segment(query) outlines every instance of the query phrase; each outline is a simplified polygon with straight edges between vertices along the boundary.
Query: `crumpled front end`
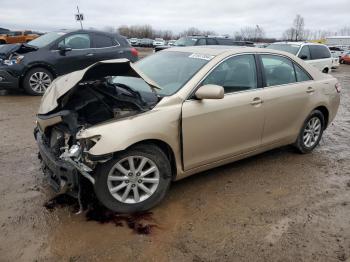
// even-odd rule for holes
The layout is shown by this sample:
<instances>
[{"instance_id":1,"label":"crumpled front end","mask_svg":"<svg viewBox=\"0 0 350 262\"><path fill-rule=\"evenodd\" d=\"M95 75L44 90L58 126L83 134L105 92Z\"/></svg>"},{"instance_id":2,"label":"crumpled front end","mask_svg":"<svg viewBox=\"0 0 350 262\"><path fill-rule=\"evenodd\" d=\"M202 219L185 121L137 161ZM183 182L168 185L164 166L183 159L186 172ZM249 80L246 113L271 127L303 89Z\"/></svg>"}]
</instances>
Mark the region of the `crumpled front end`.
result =
<instances>
[{"instance_id":1,"label":"crumpled front end","mask_svg":"<svg viewBox=\"0 0 350 262\"><path fill-rule=\"evenodd\" d=\"M96 136L82 139L77 136L79 132L88 128L103 125L149 111L161 100L152 89L154 83L141 77L142 74L136 72L126 59L98 63L88 69L74 72L59 78L53 82L43 97L37 118L37 126L33 132L39 148L39 155L43 164L43 169L55 191L63 193L68 191L78 193L80 186L80 181L82 177L94 185L94 170L98 164L111 159L111 154L96 157L89 155L88 151L99 141L100 137ZM137 91L134 86L141 85L148 88Z\"/></svg>"}]
</instances>

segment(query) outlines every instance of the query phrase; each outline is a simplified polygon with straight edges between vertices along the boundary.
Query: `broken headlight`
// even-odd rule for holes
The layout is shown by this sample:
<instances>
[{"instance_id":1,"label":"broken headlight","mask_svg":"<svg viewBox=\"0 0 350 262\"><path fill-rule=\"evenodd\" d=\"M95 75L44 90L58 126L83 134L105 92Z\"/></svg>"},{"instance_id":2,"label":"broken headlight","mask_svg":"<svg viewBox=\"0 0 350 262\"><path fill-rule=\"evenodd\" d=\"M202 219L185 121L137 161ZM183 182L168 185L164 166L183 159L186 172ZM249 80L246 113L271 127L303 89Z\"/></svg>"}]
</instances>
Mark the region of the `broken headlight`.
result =
<instances>
[{"instance_id":1,"label":"broken headlight","mask_svg":"<svg viewBox=\"0 0 350 262\"><path fill-rule=\"evenodd\" d=\"M21 63L22 59L23 61L24 56L20 55L22 56L18 56L14 58L3 60L3 64L10 66L12 65Z\"/></svg>"}]
</instances>

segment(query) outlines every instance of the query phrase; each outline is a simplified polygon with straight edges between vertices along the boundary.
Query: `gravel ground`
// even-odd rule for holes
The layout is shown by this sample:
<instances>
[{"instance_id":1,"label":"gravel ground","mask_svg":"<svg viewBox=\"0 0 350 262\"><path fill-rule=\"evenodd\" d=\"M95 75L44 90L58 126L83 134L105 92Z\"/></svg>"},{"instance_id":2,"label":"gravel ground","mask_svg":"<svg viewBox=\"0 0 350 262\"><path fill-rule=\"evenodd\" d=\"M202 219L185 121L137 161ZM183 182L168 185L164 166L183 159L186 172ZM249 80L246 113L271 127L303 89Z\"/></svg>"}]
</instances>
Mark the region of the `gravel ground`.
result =
<instances>
[{"instance_id":1,"label":"gravel ground","mask_svg":"<svg viewBox=\"0 0 350 262\"><path fill-rule=\"evenodd\" d=\"M137 234L126 226L117 226L112 223L101 224L94 221L87 221L85 214L75 215L68 207L58 208L50 212L42 205L54 195L44 181L37 156L37 148L33 137L34 117L38 107L40 98L27 96L20 93L6 93L0 96L0 233L0 261L209 261L350 261L350 65L343 65L333 73L343 84L341 106L335 121L326 131L320 145L313 153L306 155L295 154L291 147L285 147L202 173L174 183L165 201L153 210L152 223L157 225L149 235Z\"/></svg>"}]
</instances>

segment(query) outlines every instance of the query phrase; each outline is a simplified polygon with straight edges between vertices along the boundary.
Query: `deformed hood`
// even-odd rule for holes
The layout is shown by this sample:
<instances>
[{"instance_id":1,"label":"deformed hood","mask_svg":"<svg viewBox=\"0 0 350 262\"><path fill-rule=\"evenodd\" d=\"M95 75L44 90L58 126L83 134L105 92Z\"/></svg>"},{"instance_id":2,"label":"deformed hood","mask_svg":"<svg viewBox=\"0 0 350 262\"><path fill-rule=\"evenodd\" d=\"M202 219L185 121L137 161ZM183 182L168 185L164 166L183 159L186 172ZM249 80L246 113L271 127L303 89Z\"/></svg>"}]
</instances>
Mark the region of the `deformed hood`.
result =
<instances>
[{"instance_id":1,"label":"deformed hood","mask_svg":"<svg viewBox=\"0 0 350 262\"><path fill-rule=\"evenodd\" d=\"M101 61L96 63L82 70L76 71L62 76L55 79L46 91L42 98L38 114L46 114L50 112L55 109L58 105L58 99L64 95L81 81L96 80L108 76L132 76L142 78L153 89L161 89L154 81L150 79L143 73L132 63L127 59L116 59L112 60Z\"/></svg>"},{"instance_id":2,"label":"deformed hood","mask_svg":"<svg viewBox=\"0 0 350 262\"><path fill-rule=\"evenodd\" d=\"M15 52L20 53L24 53L34 51L38 50L37 49L36 47L26 44L6 44L0 46L0 59L5 59L11 54Z\"/></svg>"}]
</instances>

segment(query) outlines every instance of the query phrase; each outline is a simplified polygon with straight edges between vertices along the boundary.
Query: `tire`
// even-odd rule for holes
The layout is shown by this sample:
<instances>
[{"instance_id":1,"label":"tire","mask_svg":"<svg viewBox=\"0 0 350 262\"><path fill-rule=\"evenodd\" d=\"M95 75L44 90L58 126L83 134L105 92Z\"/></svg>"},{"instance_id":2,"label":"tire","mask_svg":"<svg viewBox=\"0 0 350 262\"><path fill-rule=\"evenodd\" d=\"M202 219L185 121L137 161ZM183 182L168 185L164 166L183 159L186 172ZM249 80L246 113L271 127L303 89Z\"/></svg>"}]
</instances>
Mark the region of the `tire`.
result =
<instances>
[{"instance_id":1,"label":"tire","mask_svg":"<svg viewBox=\"0 0 350 262\"><path fill-rule=\"evenodd\" d=\"M329 70L328 68L324 68L322 72L326 74L328 74Z\"/></svg>"},{"instance_id":2,"label":"tire","mask_svg":"<svg viewBox=\"0 0 350 262\"><path fill-rule=\"evenodd\" d=\"M3 45L7 43L3 40L0 40L0 45Z\"/></svg>"},{"instance_id":3,"label":"tire","mask_svg":"<svg viewBox=\"0 0 350 262\"><path fill-rule=\"evenodd\" d=\"M300 153L304 154L309 153L318 145L321 138L324 130L325 128L325 121L324 116L321 111L317 110L315 110L311 112L311 113L307 118L304 123L301 129L297 139L294 145L298 151ZM310 128L310 124L312 127L312 121L315 121L313 120L317 121L314 123L319 123L319 129L314 128L314 129L311 128L312 131L306 131L311 129ZM311 139L307 140L307 133L309 134L310 138ZM317 138L315 136L316 134ZM309 133L312 132L314 133Z\"/></svg>"},{"instance_id":4,"label":"tire","mask_svg":"<svg viewBox=\"0 0 350 262\"><path fill-rule=\"evenodd\" d=\"M156 146L151 144L145 144L136 146L119 153L115 158L101 165L96 168L94 190L97 198L104 206L113 211L120 213L132 213L145 211L150 209L157 205L165 197L171 182L171 168L169 160L162 150ZM134 164L136 171L140 166L142 159L147 159L149 160L141 171L141 176L137 176L138 172L134 172L130 177L130 171L129 161L130 157L133 157ZM142 178L142 174L145 174L154 165L158 171L149 174ZM140 178L145 180L153 179L155 182L158 178L158 184L144 182L140 182ZM141 187L142 185L148 188L153 193L147 194ZM138 191L139 201L136 201L135 190ZM108 177L119 180L114 181L110 181ZM124 169L116 167L119 163ZM117 187L121 187L118 191L114 192ZM126 193L126 199L122 199ZM129 192L125 193L128 189L129 187ZM120 170L124 170L123 174Z\"/></svg>"},{"instance_id":5,"label":"tire","mask_svg":"<svg viewBox=\"0 0 350 262\"><path fill-rule=\"evenodd\" d=\"M344 60L340 60L340 64L344 64Z\"/></svg>"},{"instance_id":6,"label":"tire","mask_svg":"<svg viewBox=\"0 0 350 262\"><path fill-rule=\"evenodd\" d=\"M23 79L23 87L26 92L30 95L33 95L38 96L43 95L46 90L51 83L53 79L53 76L51 72L44 68L40 67L36 67L36 68L31 69L28 71ZM35 85L35 80L37 83L37 85Z\"/></svg>"}]
</instances>

